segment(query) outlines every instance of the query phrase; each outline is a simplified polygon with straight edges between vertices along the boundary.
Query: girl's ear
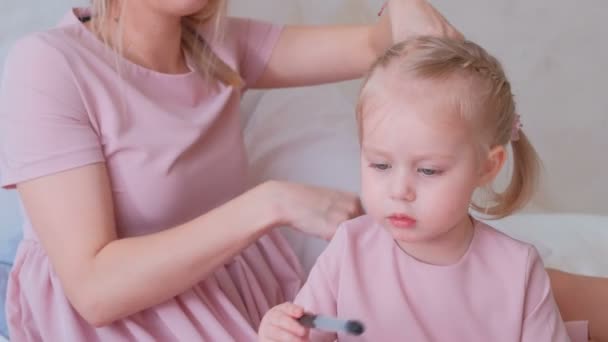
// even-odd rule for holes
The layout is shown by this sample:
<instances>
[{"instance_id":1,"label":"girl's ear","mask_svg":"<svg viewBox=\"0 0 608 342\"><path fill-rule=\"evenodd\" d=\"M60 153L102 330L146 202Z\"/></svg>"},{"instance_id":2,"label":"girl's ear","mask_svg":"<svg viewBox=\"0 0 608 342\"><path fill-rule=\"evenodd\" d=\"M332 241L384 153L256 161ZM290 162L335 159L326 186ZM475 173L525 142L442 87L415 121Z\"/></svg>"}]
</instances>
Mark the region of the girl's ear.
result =
<instances>
[{"instance_id":1,"label":"girl's ear","mask_svg":"<svg viewBox=\"0 0 608 342\"><path fill-rule=\"evenodd\" d=\"M496 177L502 168L506 161L507 157L507 151L504 146L496 146L490 150L485 160L482 160L481 167L481 171L480 178L478 186L484 186L493 181Z\"/></svg>"}]
</instances>

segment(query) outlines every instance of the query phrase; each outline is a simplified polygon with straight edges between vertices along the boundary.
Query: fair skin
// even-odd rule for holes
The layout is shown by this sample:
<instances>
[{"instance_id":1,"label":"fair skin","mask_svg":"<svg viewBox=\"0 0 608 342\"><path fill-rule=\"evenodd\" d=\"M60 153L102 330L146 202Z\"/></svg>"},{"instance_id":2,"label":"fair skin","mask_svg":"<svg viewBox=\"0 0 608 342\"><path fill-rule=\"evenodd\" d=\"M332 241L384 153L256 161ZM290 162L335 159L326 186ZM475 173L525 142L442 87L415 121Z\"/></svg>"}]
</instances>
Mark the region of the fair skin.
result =
<instances>
[{"instance_id":1,"label":"fair skin","mask_svg":"<svg viewBox=\"0 0 608 342\"><path fill-rule=\"evenodd\" d=\"M548 269L547 271L551 279L552 289L557 302L560 304L560 312L564 320L568 321L589 320L589 332L591 340L596 341L608 341L608 315L606 315L606 303L608 303L608 278L602 278L577 275L556 270Z\"/></svg>"},{"instance_id":2,"label":"fair skin","mask_svg":"<svg viewBox=\"0 0 608 342\"><path fill-rule=\"evenodd\" d=\"M390 232L401 248L416 259L431 264L445 265L455 263L467 248L472 235L472 225L467 213L472 193L479 181L477 171L479 167L476 156L476 147L463 129L453 129L464 124L447 120L443 123L432 117L432 113L443 110L429 100L420 100L412 102L414 94L406 94L403 99L410 106L384 100L377 110L366 114L361 125L374 129L364 129L361 160L362 198L367 213L376 218L379 224ZM402 134L406 127L409 134ZM431 117L424 117L429 112Z\"/></svg>"},{"instance_id":3,"label":"fair skin","mask_svg":"<svg viewBox=\"0 0 608 342\"><path fill-rule=\"evenodd\" d=\"M102 326L160 303L190 288L268 231L279 225L289 225L308 233L325 238L332 237L338 223L359 214L361 210L356 196L352 194L302 185L273 181L262 184L197 218L155 234L119 239L117 235L111 186L105 164L98 163L19 183L17 187L30 220L60 280L69 301L87 322L95 326ZM387 15L375 26L364 27L286 28L280 37L266 70L255 87L269 88L308 85L359 77L379 52L394 39L403 39L414 33L460 35L424 0L397 0L390 3L391 15L399 15L398 24ZM180 17L199 11L207 2L199 0L163 1L158 0L132 0L124 3L122 14L125 57L145 67L166 73L184 73L187 69L180 45ZM113 7L110 12L116 14L119 7ZM61 194L62 201L57 201L57 194ZM162 249L172 253L159 253Z\"/></svg>"},{"instance_id":4,"label":"fair skin","mask_svg":"<svg viewBox=\"0 0 608 342\"><path fill-rule=\"evenodd\" d=\"M450 265L458 262L467 251L473 235L473 225L468 212L474 190L492 181L503 166L506 158L505 147L497 146L483 152L478 139L468 123L461 119L453 103L428 94L449 94L463 86L456 81L442 83L414 79L398 84L392 81L390 75L399 74L399 70L378 70L369 81L374 89L373 95L368 95L362 114L361 161L362 198L367 214L374 218L380 227L386 229L404 252L422 262L435 265ZM263 319L259 333L261 341L306 341L309 331L295 321L303 314L303 309L291 303L284 303L270 310ZM329 341L337 336L330 336Z\"/></svg>"}]
</instances>

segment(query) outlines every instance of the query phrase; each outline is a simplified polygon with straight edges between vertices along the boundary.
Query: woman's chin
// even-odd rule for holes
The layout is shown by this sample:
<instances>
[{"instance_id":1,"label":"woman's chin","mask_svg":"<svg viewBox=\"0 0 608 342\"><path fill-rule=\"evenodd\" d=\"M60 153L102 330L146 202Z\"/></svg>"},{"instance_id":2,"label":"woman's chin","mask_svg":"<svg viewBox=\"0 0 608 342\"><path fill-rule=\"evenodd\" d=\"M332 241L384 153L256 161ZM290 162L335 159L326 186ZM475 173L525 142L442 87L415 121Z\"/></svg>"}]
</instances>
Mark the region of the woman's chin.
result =
<instances>
[{"instance_id":1,"label":"woman's chin","mask_svg":"<svg viewBox=\"0 0 608 342\"><path fill-rule=\"evenodd\" d=\"M176 1L168 1L163 4L164 10L168 13L173 16L179 17L183 17L193 15L203 10L207 6L208 2L207 0L178 0Z\"/></svg>"}]
</instances>

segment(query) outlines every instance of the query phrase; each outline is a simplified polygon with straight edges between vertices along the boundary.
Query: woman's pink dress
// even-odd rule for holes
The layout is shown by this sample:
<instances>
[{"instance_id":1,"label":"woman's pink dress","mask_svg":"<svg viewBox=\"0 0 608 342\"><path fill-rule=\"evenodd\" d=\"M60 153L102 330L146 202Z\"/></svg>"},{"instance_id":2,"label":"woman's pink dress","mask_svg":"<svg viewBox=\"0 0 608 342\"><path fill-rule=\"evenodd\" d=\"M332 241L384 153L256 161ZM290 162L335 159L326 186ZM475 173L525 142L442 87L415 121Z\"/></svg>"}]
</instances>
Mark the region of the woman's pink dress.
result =
<instances>
[{"instance_id":1,"label":"woman's pink dress","mask_svg":"<svg viewBox=\"0 0 608 342\"><path fill-rule=\"evenodd\" d=\"M240 123L239 103L244 90L225 86L215 89L195 72L177 75L164 74L143 68L116 55L91 33L80 20L87 15L85 10L72 10L58 27L24 37L11 50L4 71L0 122L2 126L0 164L3 187L10 188L19 182L98 162L105 162L110 176L119 237L127 237L153 233L188 221L242 193L246 189L247 164ZM19 248L9 283L7 310L11 341L254 341L257 327L264 313L271 307L293 297L301 285L301 271L296 257L278 232L268 234L192 288L168 301L101 328L95 328L85 322L68 302L48 257L27 219L24 228L25 238ZM227 19L224 40L212 43L213 49L222 59L240 73L248 86L254 83L263 71L281 31L280 27L245 19ZM173 253L170 249L157 253Z\"/></svg>"}]
</instances>

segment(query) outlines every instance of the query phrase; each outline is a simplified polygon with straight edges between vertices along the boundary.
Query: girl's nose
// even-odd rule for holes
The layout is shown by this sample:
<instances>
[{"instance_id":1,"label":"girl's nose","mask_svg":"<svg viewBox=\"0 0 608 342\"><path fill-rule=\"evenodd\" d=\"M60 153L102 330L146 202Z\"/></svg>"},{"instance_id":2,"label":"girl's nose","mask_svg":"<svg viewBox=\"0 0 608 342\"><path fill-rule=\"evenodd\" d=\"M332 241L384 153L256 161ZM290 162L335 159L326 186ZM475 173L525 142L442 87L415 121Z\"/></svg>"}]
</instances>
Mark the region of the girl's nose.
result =
<instances>
[{"instance_id":1,"label":"girl's nose","mask_svg":"<svg viewBox=\"0 0 608 342\"><path fill-rule=\"evenodd\" d=\"M393 190L392 197L394 200L411 202L416 200L416 193L415 188L411 182L411 178L404 175L405 176L399 176L399 178L393 185Z\"/></svg>"}]
</instances>

